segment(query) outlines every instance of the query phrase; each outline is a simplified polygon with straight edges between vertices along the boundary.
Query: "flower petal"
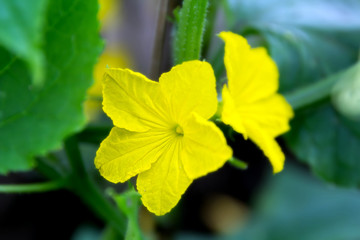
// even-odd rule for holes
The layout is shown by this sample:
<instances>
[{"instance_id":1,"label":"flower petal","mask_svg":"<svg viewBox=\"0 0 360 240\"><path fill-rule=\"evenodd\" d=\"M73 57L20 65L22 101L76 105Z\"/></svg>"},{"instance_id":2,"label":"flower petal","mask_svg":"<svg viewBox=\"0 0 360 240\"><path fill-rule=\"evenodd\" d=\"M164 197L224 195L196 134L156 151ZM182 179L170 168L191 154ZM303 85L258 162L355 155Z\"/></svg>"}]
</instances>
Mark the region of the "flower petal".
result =
<instances>
[{"instance_id":1,"label":"flower petal","mask_svg":"<svg viewBox=\"0 0 360 240\"><path fill-rule=\"evenodd\" d=\"M137 181L137 188L142 197L142 201L144 205L150 211L158 215L162 215L168 212L177 204L181 197L192 181L185 172L180 158L181 142L179 138L172 140L171 144L167 145L167 150L163 152L159 160L153 164L149 170L139 174Z\"/></svg>"},{"instance_id":2,"label":"flower petal","mask_svg":"<svg viewBox=\"0 0 360 240\"><path fill-rule=\"evenodd\" d=\"M175 137L167 132L155 131L151 131L140 133L127 131L127 130L114 127L107 138L102 142L98 151L97 152L95 160L95 165L99 170L101 175L109 181L114 183L123 182L143 171L150 169L152 163L156 162L166 147L170 138Z\"/></svg>"},{"instance_id":3,"label":"flower petal","mask_svg":"<svg viewBox=\"0 0 360 240\"><path fill-rule=\"evenodd\" d=\"M263 131L260 127L255 124L247 126L246 125L247 132L248 130L249 137L264 153L267 158L269 159L271 164L272 164L274 174L279 172L283 170L284 165L285 157L280 147L274 138L270 137L270 135Z\"/></svg>"},{"instance_id":4,"label":"flower petal","mask_svg":"<svg viewBox=\"0 0 360 240\"><path fill-rule=\"evenodd\" d=\"M182 159L185 170L188 176L192 179L198 178L216 170L223 166L226 161L232 157L232 149L227 145L226 140L221 130L212 122L208 121L194 113L191 116L183 127L184 134L183 139L183 148Z\"/></svg>"},{"instance_id":5,"label":"flower petal","mask_svg":"<svg viewBox=\"0 0 360 240\"><path fill-rule=\"evenodd\" d=\"M164 95L167 98L170 105L170 110L174 120L178 123L182 120L188 117L191 112L195 112L207 119L216 113L217 105L217 96L215 86L215 77L211 66L209 63L196 60L185 62L172 68L170 72L162 74L159 81Z\"/></svg>"},{"instance_id":6,"label":"flower petal","mask_svg":"<svg viewBox=\"0 0 360 240\"><path fill-rule=\"evenodd\" d=\"M166 109L165 105L159 84L146 78L146 77L139 73L134 72L128 69L119 69L111 68L106 71L103 84L103 108L106 113L113 121L115 126L126 129L130 131L146 131L152 128L167 127L168 118L165 109Z\"/></svg>"},{"instance_id":7,"label":"flower petal","mask_svg":"<svg viewBox=\"0 0 360 240\"><path fill-rule=\"evenodd\" d=\"M275 63L267 53L265 49L261 47L257 48L251 49L246 39L239 35L229 32L222 32L218 35L225 41L225 55L224 60L227 72L229 89L236 102L238 103L242 102L249 103L266 98L275 93L278 89L278 80L279 76L277 67Z\"/></svg>"},{"instance_id":8,"label":"flower petal","mask_svg":"<svg viewBox=\"0 0 360 240\"><path fill-rule=\"evenodd\" d=\"M236 108L236 104L233 99L226 85L224 85L222 92L223 106L221 116L221 120L226 124L231 125L236 132L242 133L245 139L247 139L247 133L243 124L243 119L241 115L237 110Z\"/></svg>"},{"instance_id":9,"label":"flower petal","mask_svg":"<svg viewBox=\"0 0 360 240\"><path fill-rule=\"evenodd\" d=\"M256 123L256 126L260 127L262 131L266 132L270 137L276 137L286 132L290 129L289 121L294 115L293 111L291 107L283 96L279 94L274 94L274 95L266 99L259 101L255 103L239 105L236 111L242 119L242 123L247 126L253 123Z\"/></svg>"}]
</instances>

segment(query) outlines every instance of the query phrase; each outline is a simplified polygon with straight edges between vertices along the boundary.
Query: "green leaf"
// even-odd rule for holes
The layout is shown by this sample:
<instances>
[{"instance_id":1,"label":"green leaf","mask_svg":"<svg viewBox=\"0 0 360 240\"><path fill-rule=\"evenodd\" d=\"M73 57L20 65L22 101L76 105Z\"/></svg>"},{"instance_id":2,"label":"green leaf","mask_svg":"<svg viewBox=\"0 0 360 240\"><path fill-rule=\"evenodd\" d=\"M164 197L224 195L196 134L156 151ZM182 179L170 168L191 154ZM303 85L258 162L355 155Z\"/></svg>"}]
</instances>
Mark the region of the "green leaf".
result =
<instances>
[{"instance_id":1,"label":"green leaf","mask_svg":"<svg viewBox=\"0 0 360 240\"><path fill-rule=\"evenodd\" d=\"M360 185L360 176L358 173L360 170L360 152L357 150L360 148L359 121L359 110L358 99L360 95L355 95L360 89L358 85L360 66L360 62L345 71L333 75L328 78L318 82L311 87L298 89L292 94L286 95L287 99L292 106L305 105L310 100L316 98L323 101L319 102L317 106L310 109L302 109L297 112L297 120L292 123L293 130L286 137L290 146L299 159L309 164L315 173L328 181L334 182L341 185L351 186L355 187ZM328 100L331 92L335 105L341 114L337 113L334 109L328 102L324 101L325 96Z\"/></svg>"},{"instance_id":2,"label":"green leaf","mask_svg":"<svg viewBox=\"0 0 360 240\"><path fill-rule=\"evenodd\" d=\"M324 79L356 62L358 57L358 50L360 39L360 1L354 0L336 0L332 1L322 0L291 0L287 1L275 0L246 0L242 1L228 0L232 13L237 16L239 31L246 34L260 36L267 42L267 46L272 56L275 60L280 70L280 91L291 92L299 88ZM360 153L355 149L360 147L358 136L345 120L337 114L329 103L324 103L307 110L303 109L295 113L295 118L291 123L291 131L286 137L288 144L298 158L310 165L313 171L326 180L350 186L360 186L360 178L354 175L360 170L359 164L354 159L360 159ZM316 92L312 94L322 94ZM323 101L331 100L328 98Z\"/></svg>"},{"instance_id":3,"label":"green leaf","mask_svg":"<svg viewBox=\"0 0 360 240\"><path fill-rule=\"evenodd\" d=\"M283 172L269 178L269 183L259 196L252 219L243 227L241 232L228 239L269 240L278 240L282 239L301 240L340 239L345 240L360 239L360 229L357 224L360 220L360 192L347 189L341 189L328 186L314 179L310 176L292 167L287 166Z\"/></svg>"},{"instance_id":4,"label":"green leaf","mask_svg":"<svg viewBox=\"0 0 360 240\"><path fill-rule=\"evenodd\" d=\"M131 189L125 192L120 194L116 194L112 193L113 197L119 208L127 217L128 219L128 225L127 227L125 239L129 239L138 240L142 239L142 235L140 229L138 221L139 208L141 204L140 195L139 193L135 191L133 187L131 187Z\"/></svg>"},{"instance_id":5,"label":"green leaf","mask_svg":"<svg viewBox=\"0 0 360 240\"><path fill-rule=\"evenodd\" d=\"M43 28L46 10L47 0L34 0L30 1L16 0L0 0L0 44L19 58L26 62L32 76L33 85L38 86L42 85L45 76L44 59L44 53L42 48L43 42Z\"/></svg>"},{"instance_id":6,"label":"green leaf","mask_svg":"<svg viewBox=\"0 0 360 240\"><path fill-rule=\"evenodd\" d=\"M185 61L200 59L202 42L205 29L206 16L207 14L208 0L184 0L183 5L178 18L179 20L174 42L174 58L175 64L179 64Z\"/></svg>"},{"instance_id":7,"label":"green leaf","mask_svg":"<svg viewBox=\"0 0 360 240\"><path fill-rule=\"evenodd\" d=\"M60 1L49 1L45 23L44 44L46 80L42 88L32 88L31 77L24 63L7 50L0 48L0 154L1 158L0 165L0 173L11 171L27 170L34 166L33 155L42 155L49 151L60 147L63 139L67 136L81 129L85 123L82 105L87 89L92 84L92 69L101 50L102 46L98 31L98 23L96 17L98 5L96 0L64 0Z\"/></svg>"},{"instance_id":8,"label":"green leaf","mask_svg":"<svg viewBox=\"0 0 360 240\"><path fill-rule=\"evenodd\" d=\"M302 110L297 112L297 120L292 123L292 130L285 136L288 144L300 160L310 165L313 171L319 176L328 181L341 185L355 187L360 187L360 177L359 173L360 169L360 127L359 122L355 122L347 119L339 115L329 103L324 102L315 108Z\"/></svg>"}]
</instances>

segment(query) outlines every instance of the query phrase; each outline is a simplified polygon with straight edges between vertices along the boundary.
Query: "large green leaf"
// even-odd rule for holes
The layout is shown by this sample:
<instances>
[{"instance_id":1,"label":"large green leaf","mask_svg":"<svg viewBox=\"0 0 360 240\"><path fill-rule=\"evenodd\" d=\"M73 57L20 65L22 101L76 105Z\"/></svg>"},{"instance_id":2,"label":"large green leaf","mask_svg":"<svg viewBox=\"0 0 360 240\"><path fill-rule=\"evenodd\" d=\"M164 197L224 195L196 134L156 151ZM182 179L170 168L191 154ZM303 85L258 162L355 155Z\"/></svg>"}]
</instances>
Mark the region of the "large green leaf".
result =
<instances>
[{"instance_id":1,"label":"large green leaf","mask_svg":"<svg viewBox=\"0 0 360 240\"><path fill-rule=\"evenodd\" d=\"M280 91L291 91L327 77L334 73L351 65L357 60L360 40L360 1L354 0L291 0L287 1L275 0L247 0L241 1L229 0L232 12L242 32L261 35L267 43L269 51L279 67L280 73ZM360 139L338 115L329 104L304 111L298 111L295 118L292 122L292 129L286 139L294 153L302 160L308 163L315 172L326 180L345 185L360 185L360 177L354 177L360 170L360 162L355 159L360 159Z\"/></svg>"},{"instance_id":2,"label":"large green leaf","mask_svg":"<svg viewBox=\"0 0 360 240\"><path fill-rule=\"evenodd\" d=\"M359 151L360 145L360 125L357 116L359 109L358 99L360 95L356 95L360 89L357 85L360 69L360 62L350 68L325 80L321 83L337 80L336 84L333 88L333 101L340 112L349 117L348 118L335 111L334 107L327 101L319 102L315 107L297 110L297 118L292 125L293 129L286 137L289 145L301 160L310 164L314 172L328 181L334 182L342 185L356 187L360 186L360 177L359 173L360 169L360 155Z\"/></svg>"},{"instance_id":3,"label":"large green leaf","mask_svg":"<svg viewBox=\"0 0 360 240\"><path fill-rule=\"evenodd\" d=\"M92 82L92 69L102 45L98 32L98 23L96 17L98 5L96 0L64 0L60 1L49 1L44 27L44 43L43 50L45 57L46 80L42 88L33 88L31 82L31 75L27 70L25 63L16 56L5 49L0 49L0 173L5 173L9 171L26 170L33 166L33 156L46 153L47 151L59 148L64 137L82 128L85 123L83 112L82 103L85 97L86 90Z\"/></svg>"},{"instance_id":4,"label":"large green leaf","mask_svg":"<svg viewBox=\"0 0 360 240\"><path fill-rule=\"evenodd\" d=\"M44 54L42 49L43 31L43 25L45 18L45 13L47 2L47 0L34 0L30 1L16 0L0 0L0 44L14 54L15 54L26 62L32 74L34 85L40 85L44 79Z\"/></svg>"},{"instance_id":5,"label":"large green leaf","mask_svg":"<svg viewBox=\"0 0 360 240\"><path fill-rule=\"evenodd\" d=\"M235 235L232 239L263 240L280 240L284 239L299 240L351 240L360 238L360 229L358 226L360 219L360 192L346 189L339 189L332 186L328 186L315 180L310 176L293 168L287 168L284 172L272 177L265 190L258 197L258 203L253 214L253 217L240 233Z\"/></svg>"},{"instance_id":6,"label":"large green leaf","mask_svg":"<svg viewBox=\"0 0 360 240\"><path fill-rule=\"evenodd\" d=\"M297 120L292 123L292 130L286 138L289 145L297 155L299 159L309 164L314 172L325 180L345 186L360 187L360 155L359 151L360 147L360 126L359 122L354 122L339 115L329 103L323 103L316 107L311 109L305 109L297 112Z\"/></svg>"}]
</instances>

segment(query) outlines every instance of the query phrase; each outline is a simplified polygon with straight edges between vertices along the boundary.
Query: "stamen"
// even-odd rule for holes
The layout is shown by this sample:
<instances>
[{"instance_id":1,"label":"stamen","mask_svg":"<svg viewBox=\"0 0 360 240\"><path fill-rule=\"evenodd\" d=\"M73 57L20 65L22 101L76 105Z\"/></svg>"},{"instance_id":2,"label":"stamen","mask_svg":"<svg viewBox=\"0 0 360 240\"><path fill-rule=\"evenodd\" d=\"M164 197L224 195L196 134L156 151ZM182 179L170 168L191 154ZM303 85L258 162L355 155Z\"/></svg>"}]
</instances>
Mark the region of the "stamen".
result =
<instances>
[{"instance_id":1,"label":"stamen","mask_svg":"<svg viewBox=\"0 0 360 240\"><path fill-rule=\"evenodd\" d=\"M179 125L177 125L175 129L175 132L180 135L184 135L184 133L182 127Z\"/></svg>"}]
</instances>

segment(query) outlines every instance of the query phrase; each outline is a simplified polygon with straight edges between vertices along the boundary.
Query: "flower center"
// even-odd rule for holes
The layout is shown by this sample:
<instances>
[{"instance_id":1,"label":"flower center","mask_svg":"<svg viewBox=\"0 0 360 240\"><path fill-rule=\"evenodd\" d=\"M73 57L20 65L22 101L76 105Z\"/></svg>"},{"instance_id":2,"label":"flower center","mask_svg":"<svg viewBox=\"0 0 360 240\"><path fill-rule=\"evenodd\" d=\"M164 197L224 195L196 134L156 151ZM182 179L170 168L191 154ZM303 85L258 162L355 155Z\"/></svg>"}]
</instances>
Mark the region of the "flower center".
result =
<instances>
[{"instance_id":1,"label":"flower center","mask_svg":"<svg viewBox=\"0 0 360 240\"><path fill-rule=\"evenodd\" d=\"M184 135L184 133L182 127L179 125L177 125L175 129L175 132L179 135Z\"/></svg>"}]
</instances>

